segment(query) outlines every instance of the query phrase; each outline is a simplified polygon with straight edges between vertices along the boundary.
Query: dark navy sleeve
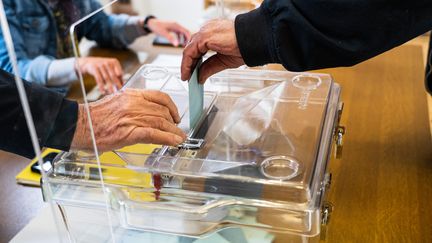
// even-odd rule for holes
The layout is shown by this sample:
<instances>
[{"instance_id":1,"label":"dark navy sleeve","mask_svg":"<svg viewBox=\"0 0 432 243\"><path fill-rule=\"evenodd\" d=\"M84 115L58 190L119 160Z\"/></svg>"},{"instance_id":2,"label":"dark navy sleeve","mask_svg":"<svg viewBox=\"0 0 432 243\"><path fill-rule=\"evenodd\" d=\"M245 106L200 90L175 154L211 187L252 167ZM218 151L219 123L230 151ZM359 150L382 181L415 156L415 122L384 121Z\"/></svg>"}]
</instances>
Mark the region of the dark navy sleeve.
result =
<instances>
[{"instance_id":1,"label":"dark navy sleeve","mask_svg":"<svg viewBox=\"0 0 432 243\"><path fill-rule=\"evenodd\" d=\"M55 148L62 150L69 150L75 130L78 112L78 103L65 99L63 95L38 85L24 81L24 84L40 146ZM31 159L35 155L26 121L21 103L19 97L17 88L15 83L14 76L0 69L0 109L1 113L0 118L0 149L26 157Z\"/></svg>"},{"instance_id":2,"label":"dark navy sleeve","mask_svg":"<svg viewBox=\"0 0 432 243\"><path fill-rule=\"evenodd\" d=\"M427 60L426 70L425 83L426 90L432 95L432 57L432 36L430 39L428 55Z\"/></svg>"},{"instance_id":3,"label":"dark navy sleeve","mask_svg":"<svg viewBox=\"0 0 432 243\"><path fill-rule=\"evenodd\" d=\"M265 0L259 8L248 13L237 16L235 23L235 28L237 40L241 54L247 65L252 66L262 65L268 63L280 63L287 69L293 71L304 71L323 68L342 66L351 66L388 50L432 29L432 0L424 0L409 1L403 0L296 0Z\"/></svg>"}]
</instances>

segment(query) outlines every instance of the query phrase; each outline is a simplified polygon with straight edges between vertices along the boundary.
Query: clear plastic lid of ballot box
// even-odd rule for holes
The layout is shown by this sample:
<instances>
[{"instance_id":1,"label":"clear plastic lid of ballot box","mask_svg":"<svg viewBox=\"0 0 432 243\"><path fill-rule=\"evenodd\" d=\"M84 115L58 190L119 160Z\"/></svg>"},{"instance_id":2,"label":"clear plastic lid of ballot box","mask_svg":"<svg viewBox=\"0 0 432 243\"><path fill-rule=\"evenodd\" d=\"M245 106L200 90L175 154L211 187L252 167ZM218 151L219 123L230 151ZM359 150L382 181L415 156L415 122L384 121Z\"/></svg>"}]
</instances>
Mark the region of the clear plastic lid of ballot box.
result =
<instances>
[{"instance_id":1,"label":"clear plastic lid of ballot box","mask_svg":"<svg viewBox=\"0 0 432 243\"><path fill-rule=\"evenodd\" d=\"M127 83L124 88L155 89L169 94L177 106L182 119L179 125L188 135L189 139L181 147L161 147L148 154L124 152L118 151L117 154L127 163L127 167L139 171L143 171L165 175L161 182L163 187L187 190L198 190L202 192L294 203L299 207L308 208L316 192L315 183L320 183L320 178L316 176L324 168L318 156L323 142L329 139L323 137L323 130L332 82L330 76L319 74L306 74L277 71L253 70L231 70L223 72L209 79L205 85L204 109L198 123L193 127L189 127L189 102L186 82L180 81L178 73L160 67L144 65ZM200 178L212 179L203 184Z\"/></svg>"},{"instance_id":2,"label":"clear plastic lid of ballot box","mask_svg":"<svg viewBox=\"0 0 432 243\"><path fill-rule=\"evenodd\" d=\"M228 70L213 76L206 83L204 89L204 109L195 127L189 127L189 106L188 83L180 80L178 71L158 66L144 65L130 78L123 89L155 89L168 94L177 106L181 119L179 126L189 135L187 141L178 147L139 145L113 152L117 157L100 155L102 176L95 173L96 164L92 157L78 152L66 153L56 160L48 181L54 193L53 197L57 202L88 207L102 206L108 203L112 218L119 219L123 228L170 233L198 237L226 227L245 226L304 235L315 235L319 233L322 188L339 95L339 89L329 75L246 69L242 70ZM110 199L105 203L92 188L100 186L97 178L104 180L104 187Z\"/></svg>"}]
</instances>

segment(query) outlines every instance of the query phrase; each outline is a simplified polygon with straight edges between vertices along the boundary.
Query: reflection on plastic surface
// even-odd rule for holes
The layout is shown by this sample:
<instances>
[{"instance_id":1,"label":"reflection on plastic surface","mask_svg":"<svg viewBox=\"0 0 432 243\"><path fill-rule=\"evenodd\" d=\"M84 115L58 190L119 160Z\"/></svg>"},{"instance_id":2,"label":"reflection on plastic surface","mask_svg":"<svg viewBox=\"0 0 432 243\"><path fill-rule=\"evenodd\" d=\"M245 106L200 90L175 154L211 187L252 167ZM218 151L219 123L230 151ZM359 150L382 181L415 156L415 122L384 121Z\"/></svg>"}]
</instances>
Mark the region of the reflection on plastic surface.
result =
<instances>
[{"instance_id":1,"label":"reflection on plastic surface","mask_svg":"<svg viewBox=\"0 0 432 243\"><path fill-rule=\"evenodd\" d=\"M321 79L319 76L302 74L297 76L293 78L292 82L294 86L302 90L302 94L301 97L299 101L299 108L303 109L307 109L308 101L311 91L317 89L321 83Z\"/></svg>"},{"instance_id":2,"label":"reflection on plastic surface","mask_svg":"<svg viewBox=\"0 0 432 243\"><path fill-rule=\"evenodd\" d=\"M267 178L284 180L288 180L295 177L300 173L300 165L297 160L291 157L285 156L273 156L265 159L262 163L260 169L262 174L266 176Z\"/></svg>"},{"instance_id":3,"label":"reflection on plastic surface","mask_svg":"<svg viewBox=\"0 0 432 243\"><path fill-rule=\"evenodd\" d=\"M273 118L274 112L282 94L286 83L279 83L239 98L235 103L231 112L226 119L225 124L226 124L223 130L227 135L237 143L242 146L248 145L254 142L268 129Z\"/></svg>"}]
</instances>

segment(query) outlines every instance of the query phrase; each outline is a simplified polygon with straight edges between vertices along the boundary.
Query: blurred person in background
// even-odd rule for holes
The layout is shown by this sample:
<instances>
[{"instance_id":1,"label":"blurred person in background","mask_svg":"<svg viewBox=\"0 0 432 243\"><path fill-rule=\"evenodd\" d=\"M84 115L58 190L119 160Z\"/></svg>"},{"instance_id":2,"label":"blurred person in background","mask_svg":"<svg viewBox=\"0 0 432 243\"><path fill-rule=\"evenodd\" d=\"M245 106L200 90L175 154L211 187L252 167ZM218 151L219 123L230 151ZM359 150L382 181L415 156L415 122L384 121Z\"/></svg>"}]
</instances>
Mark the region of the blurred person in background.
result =
<instances>
[{"instance_id":1,"label":"blurred person in background","mask_svg":"<svg viewBox=\"0 0 432 243\"><path fill-rule=\"evenodd\" d=\"M98 0L42 0L38 1L18 0L3 0L5 10L10 27L15 49L17 54L20 76L28 81L40 84L49 87L55 87L58 91L67 92L70 83L78 80L77 74L78 70L84 75L89 75L93 77L102 93L111 93L121 88L123 82L122 78L123 74L122 68L118 60L114 58L92 57L83 57L75 64L72 42L69 33L69 29L72 24L101 7ZM189 40L190 34L188 30L175 22L160 20L152 16L147 17L110 14L99 12L99 13L80 24L76 31L78 40L85 38L96 41L100 46L121 49L125 48L137 38L148 34L152 32L168 39L175 46L179 45L179 37ZM2 32L0 35L0 69L13 73Z\"/></svg>"}]
</instances>

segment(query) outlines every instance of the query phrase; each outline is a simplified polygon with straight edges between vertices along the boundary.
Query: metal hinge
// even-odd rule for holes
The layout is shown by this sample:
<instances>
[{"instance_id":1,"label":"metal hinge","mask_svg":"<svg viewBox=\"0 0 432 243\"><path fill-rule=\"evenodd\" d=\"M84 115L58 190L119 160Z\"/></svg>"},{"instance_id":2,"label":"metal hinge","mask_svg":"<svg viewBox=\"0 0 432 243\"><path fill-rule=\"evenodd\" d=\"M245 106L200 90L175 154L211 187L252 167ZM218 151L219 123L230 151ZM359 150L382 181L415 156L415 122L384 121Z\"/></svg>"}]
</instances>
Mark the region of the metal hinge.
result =
<instances>
[{"instance_id":1,"label":"metal hinge","mask_svg":"<svg viewBox=\"0 0 432 243\"><path fill-rule=\"evenodd\" d=\"M332 180L332 174L330 173L326 173L324 177L324 186L326 190L330 189L331 184Z\"/></svg>"},{"instance_id":2,"label":"metal hinge","mask_svg":"<svg viewBox=\"0 0 432 243\"><path fill-rule=\"evenodd\" d=\"M322 183L321 184L320 193L323 197L325 194L325 192L329 190L331 185L332 175L331 173L326 173L324 176Z\"/></svg>"},{"instance_id":3,"label":"metal hinge","mask_svg":"<svg viewBox=\"0 0 432 243\"><path fill-rule=\"evenodd\" d=\"M330 219L331 214L333 211L333 205L329 202L325 201L322 207L321 216L321 229L320 238L321 240L325 240L327 235L328 226Z\"/></svg>"},{"instance_id":4,"label":"metal hinge","mask_svg":"<svg viewBox=\"0 0 432 243\"><path fill-rule=\"evenodd\" d=\"M340 102L338 106L338 113L337 126L335 130L334 139L335 137L335 145L336 143L335 150L335 156L338 160L339 159L342 157L343 145L343 137L346 132L346 128L345 127L340 125L340 122L344 106L344 102Z\"/></svg>"},{"instance_id":5,"label":"metal hinge","mask_svg":"<svg viewBox=\"0 0 432 243\"><path fill-rule=\"evenodd\" d=\"M338 121L337 121L339 125L341 119L344 107L344 103L343 102L339 102L338 107Z\"/></svg>"},{"instance_id":6,"label":"metal hinge","mask_svg":"<svg viewBox=\"0 0 432 243\"><path fill-rule=\"evenodd\" d=\"M339 159L342 157L343 145L343 137L346 132L346 128L343 126L339 126L336 128L335 139L336 146L335 149L335 156L338 160Z\"/></svg>"}]
</instances>

